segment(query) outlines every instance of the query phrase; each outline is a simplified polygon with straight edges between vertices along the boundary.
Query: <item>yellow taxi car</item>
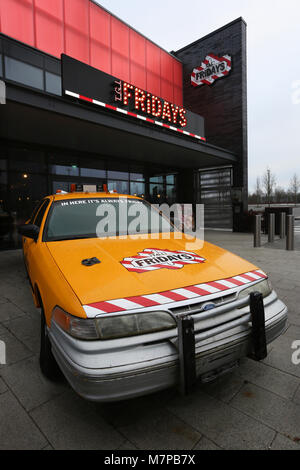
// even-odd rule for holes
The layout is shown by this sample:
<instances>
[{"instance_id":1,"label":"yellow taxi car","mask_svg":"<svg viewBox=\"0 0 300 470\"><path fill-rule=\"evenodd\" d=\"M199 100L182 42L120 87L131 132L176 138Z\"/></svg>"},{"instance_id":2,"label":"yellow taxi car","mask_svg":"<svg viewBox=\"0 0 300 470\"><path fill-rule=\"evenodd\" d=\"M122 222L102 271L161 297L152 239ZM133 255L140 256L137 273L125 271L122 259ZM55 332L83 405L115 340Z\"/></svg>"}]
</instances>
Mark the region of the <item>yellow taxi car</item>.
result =
<instances>
[{"instance_id":1,"label":"yellow taxi car","mask_svg":"<svg viewBox=\"0 0 300 470\"><path fill-rule=\"evenodd\" d=\"M278 298L266 274L254 265L225 250L206 242L198 249L188 250L184 239L164 215L141 198L110 193L76 193L48 195L40 203L28 223L18 228L22 236L24 258L36 307L41 308L41 340L40 363L42 371L47 377L54 379L60 370L78 394L88 399L98 401L113 401L150 393L179 384L187 385L197 378L204 382L211 380L236 366L242 356L253 355L260 359L266 356L266 346L284 331L287 319L287 308ZM146 222L154 216L154 236L147 223L134 224L133 209L137 207Z\"/></svg>"}]
</instances>

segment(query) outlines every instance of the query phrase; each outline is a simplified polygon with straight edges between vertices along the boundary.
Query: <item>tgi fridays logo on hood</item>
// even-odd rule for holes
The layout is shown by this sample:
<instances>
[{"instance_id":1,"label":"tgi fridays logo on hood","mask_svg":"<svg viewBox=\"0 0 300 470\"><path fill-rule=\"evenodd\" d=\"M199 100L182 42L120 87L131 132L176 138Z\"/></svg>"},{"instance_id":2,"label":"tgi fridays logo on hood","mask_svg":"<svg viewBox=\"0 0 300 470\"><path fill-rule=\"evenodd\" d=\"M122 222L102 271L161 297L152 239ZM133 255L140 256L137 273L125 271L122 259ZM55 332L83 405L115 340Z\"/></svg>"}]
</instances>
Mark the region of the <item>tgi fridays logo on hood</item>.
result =
<instances>
[{"instance_id":1,"label":"tgi fridays logo on hood","mask_svg":"<svg viewBox=\"0 0 300 470\"><path fill-rule=\"evenodd\" d=\"M203 263L205 259L194 253L186 251L177 251L154 249L147 248L145 249L137 255L129 258L125 258L120 262L128 271L140 273L157 270L162 268L171 269L180 269L184 266L190 264L196 264Z\"/></svg>"},{"instance_id":2,"label":"tgi fridays logo on hood","mask_svg":"<svg viewBox=\"0 0 300 470\"><path fill-rule=\"evenodd\" d=\"M231 70L232 66L232 61L231 56L225 55L221 57L212 54L208 54L202 63L201 66L194 68L191 77L191 84L195 87L205 85L203 84L211 85L218 79L227 76Z\"/></svg>"}]
</instances>

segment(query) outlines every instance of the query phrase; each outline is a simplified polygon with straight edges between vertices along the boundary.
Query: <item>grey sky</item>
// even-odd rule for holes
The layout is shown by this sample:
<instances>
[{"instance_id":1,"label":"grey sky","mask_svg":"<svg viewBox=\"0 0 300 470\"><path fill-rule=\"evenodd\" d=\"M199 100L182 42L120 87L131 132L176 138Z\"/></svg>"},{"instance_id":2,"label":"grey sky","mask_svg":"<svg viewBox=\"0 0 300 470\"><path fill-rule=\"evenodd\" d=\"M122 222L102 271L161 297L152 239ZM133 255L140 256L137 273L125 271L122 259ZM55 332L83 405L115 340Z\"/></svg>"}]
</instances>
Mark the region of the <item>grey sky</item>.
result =
<instances>
[{"instance_id":1,"label":"grey sky","mask_svg":"<svg viewBox=\"0 0 300 470\"><path fill-rule=\"evenodd\" d=\"M100 4L168 51L177 50L240 16L244 18L248 25L248 95L249 151L249 189L253 191L257 175L261 176L268 165L275 172L278 186L289 186L290 179L295 172L300 176L300 23L300 0L215 0L211 2L200 0L183 1L179 0L98 0Z\"/></svg>"}]
</instances>

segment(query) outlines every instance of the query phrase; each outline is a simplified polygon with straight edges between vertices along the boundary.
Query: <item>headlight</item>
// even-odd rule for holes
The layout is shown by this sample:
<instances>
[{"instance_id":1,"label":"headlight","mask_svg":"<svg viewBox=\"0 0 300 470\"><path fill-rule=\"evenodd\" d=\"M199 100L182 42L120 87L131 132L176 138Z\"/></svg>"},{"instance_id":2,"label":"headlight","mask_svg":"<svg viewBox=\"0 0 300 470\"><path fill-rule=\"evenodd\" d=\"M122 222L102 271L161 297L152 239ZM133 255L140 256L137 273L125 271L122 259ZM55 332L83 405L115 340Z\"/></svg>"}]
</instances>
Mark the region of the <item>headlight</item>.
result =
<instances>
[{"instance_id":1,"label":"headlight","mask_svg":"<svg viewBox=\"0 0 300 470\"><path fill-rule=\"evenodd\" d=\"M86 319L73 316L67 313L59 307L55 307L52 314L52 320L57 324L66 332L70 335L76 338L87 340L92 340L99 339L99 337L94 319Z\"/></svg>"},{"instance_id":2,"label":"headlight","mask_svg":"<svg viewBox=\"0 0 300 470\"><path fill-rule=\"evenodd\" d=\"M85 319L73 316L69 314L59 307L53 309L52 320L62 328L62 329L73 337L85 340L108 339L113 339L138 335L168 330L176 327L176 322L172 316L166 312L149 312L134 314L111 316L105 316L100 318L90 319Z\"/></svg>"},{"instance_id":3,"label":"headlight","mask_svg":"<svg viewBox=\"0 0 300 470\"><path fill-rule=\"evenodd\" d=\"M239 292L238 298L241 299L247 297L253 292L260 292L263 296L263 298L267 297L272 291L272 287L271 282L267 279L249 287L244 289Z\"/></svg>"},{"instance_id":4,"label":"headlight","mask_svg":"<svg viewBox=\"0 0 300 470\"><path fill-rule=\"evenodd\" d=\"M166 312L147 312L144 313L102 317L96 320L101 339L111 339L132 336L168 330L176 327L176 322L170 314Z\"/></svg>"}]
</instances>

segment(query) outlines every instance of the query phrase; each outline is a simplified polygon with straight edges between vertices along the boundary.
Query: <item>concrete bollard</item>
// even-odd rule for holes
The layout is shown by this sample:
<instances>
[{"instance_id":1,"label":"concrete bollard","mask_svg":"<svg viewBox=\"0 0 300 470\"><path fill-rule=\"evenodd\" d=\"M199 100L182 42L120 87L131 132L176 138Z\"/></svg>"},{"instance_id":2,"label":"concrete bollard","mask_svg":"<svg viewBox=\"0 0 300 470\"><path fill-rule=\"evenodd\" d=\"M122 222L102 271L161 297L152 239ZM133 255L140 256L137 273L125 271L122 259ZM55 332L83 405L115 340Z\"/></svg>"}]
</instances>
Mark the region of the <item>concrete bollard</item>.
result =
<instances>
[{"instance_id":1,"label":"concrete bollard","mask_svg":"<svg viewBox=\"0 0 300 470\"><path fill-rule=\"evenodd\" d=\"M255 217L254 236L254 248L262 246L261 245L261 215L256 215Z\"/></svg>"},{"instance_id":2,"label":"concrete bollard","mask_svg":"<svg viewBox=\"0 0 300 470\"><path fill-rule=\"evenodd\" d=\"M280 238L283 239L285 238L286 234L286 213L282 212L281 214L280 212Z\"/></svg>"},{"instance_id":3,"label":"concrete bollard","mask_svg":"<svg viewBox=\"0 0 300 470\"><path fill-rule=\"evenodd\" d=\"M287 231L286 248L287 250L292 251L294 250L294 216L292 215L288 215L287 218Z\"/></svg>"},{"instance_id":4,"label":"concrete bollard","mask_svg":"<svg viewBox=\"0 0 300 470\"><path fill-rule=\"evenodd\" d=\"M274 213L270 213L269 215L268 232L268 241L269 243L273 243L275 238L275 215Z\"/></svg>"}]
</instances>

